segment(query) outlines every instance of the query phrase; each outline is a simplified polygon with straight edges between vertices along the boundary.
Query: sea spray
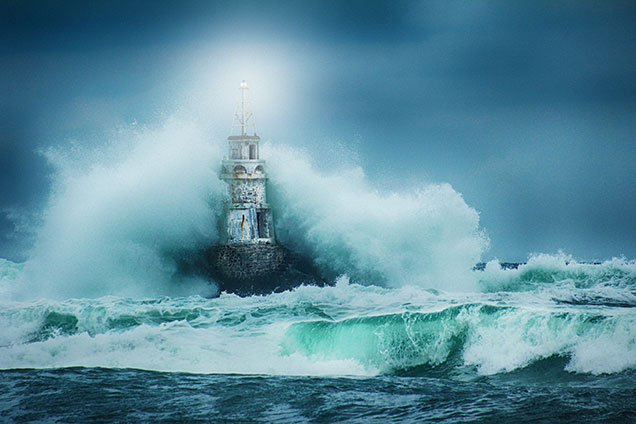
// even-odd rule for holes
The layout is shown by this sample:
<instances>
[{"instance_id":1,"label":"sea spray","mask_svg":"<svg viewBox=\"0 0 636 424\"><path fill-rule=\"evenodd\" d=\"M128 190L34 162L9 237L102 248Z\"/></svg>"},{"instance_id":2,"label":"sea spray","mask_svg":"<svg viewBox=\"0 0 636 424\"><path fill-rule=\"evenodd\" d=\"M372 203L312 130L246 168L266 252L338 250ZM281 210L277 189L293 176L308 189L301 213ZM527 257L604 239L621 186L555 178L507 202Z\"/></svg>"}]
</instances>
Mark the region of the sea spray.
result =
<instances>
[{"instance_id":1,"label":"sea spray","mask_svg":"<svg viewBox=\"0 0 636 424\"><path fill-rule=\"evenodd\" d=\"M271 179L270 199L273 204L280 240L315 260L318 265L336 275L345 273L358 282L396 287L408 284L452 290L476 290L470 270L479 260L489 241L479 226L479 216L449 184L422 184L405 188L400 192L380 192L366 178L361 167L355 166L329 174L321 173L305 153L282 145L264 145L264 153L267 157Z\"/></svg>"},{"instance_id":2,"label":"sea spray","mask_svg":"<svg viewBox=\"0 0 636 424\"><path fill-rule=\"evenodd\" d=\"M55 189L44 213L44 222L20 283L18 297L46 297L60 299L71 297L95 297L110 294L134 296L164 294L211 293L208 282L185 278L177 272L177 255L184 255L215 242L218 238L217 221L221 214L226 189L217 176L221 156L216 145L208 142L196 125L172 119L159 128L125 131L125 139L111 141L110 147L119 154L97 154L91 151L89 160L56 161Z\"/></svg>"}]
</instances>

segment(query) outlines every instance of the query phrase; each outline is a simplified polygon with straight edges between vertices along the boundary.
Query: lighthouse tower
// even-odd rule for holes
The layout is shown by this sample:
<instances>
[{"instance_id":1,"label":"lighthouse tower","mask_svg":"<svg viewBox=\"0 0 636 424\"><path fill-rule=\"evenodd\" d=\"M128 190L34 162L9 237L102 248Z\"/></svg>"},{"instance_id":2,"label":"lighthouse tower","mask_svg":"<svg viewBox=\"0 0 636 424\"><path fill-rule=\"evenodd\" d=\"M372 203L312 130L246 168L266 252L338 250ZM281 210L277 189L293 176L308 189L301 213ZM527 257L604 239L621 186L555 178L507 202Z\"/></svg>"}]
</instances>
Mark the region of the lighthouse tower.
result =
<instances>
[{"instance_id":1,"label":"lighthouse tower","mask_svg":"<svg viewBox=\"0 0 636 424\"><path fill-rule=\"evenodd\" d=\"M309 263L276 242L271 208L267 201L266 190L267 178L265 170L265 161L260 159L260 138L257 134L249 106L249 93L247 83L243 80L240 85L240 101L235 116L231 134L228 138L228 155L222 162L221 178L226 181L230 195L226 208L225 230L219 244L211 247L206 254L206 264L202 267L218 284L220 290L243 295L250 295L290 289L301 284L321 284L325 282L318 276L306 272L312 268Z\"/></svg>"},{"instance_id":2,"label":"lighthouse tower","mask_svg":"<svg viewBox=\"0 0 636 424\"><path fill-rule=\"evenodd\" d=\"M239 88L240 92L240 101L235 115L231 134L228 138L228 156L222 163L222 178L227 182L231 195L231 199L228 205L226 227L226 245L256 244L273 244L275 240L271 209L267 202L266 191L267 178L265 171L265 161L260 159L260 138L256 133L249 105L249 89L246 82L242 81Z\"/></svg>"}]
</instances>

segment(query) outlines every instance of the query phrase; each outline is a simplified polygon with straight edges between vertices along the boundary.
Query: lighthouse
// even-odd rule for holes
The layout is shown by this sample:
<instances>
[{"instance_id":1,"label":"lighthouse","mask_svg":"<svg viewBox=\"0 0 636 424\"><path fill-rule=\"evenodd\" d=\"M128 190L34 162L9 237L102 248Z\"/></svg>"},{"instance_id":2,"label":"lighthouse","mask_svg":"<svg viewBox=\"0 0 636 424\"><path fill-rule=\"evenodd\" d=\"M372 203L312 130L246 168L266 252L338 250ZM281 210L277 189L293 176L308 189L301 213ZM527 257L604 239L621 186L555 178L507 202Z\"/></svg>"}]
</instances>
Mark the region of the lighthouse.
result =
<instances>
[{"instance_id":1,"label":"lighthouse","mask_svg":"<svg viewBox=\"0 0 636 424\"><path fill-rule=\"evenodd\" d=\"M260 138L257 134L250 108L249 88L246 82L242 81L239 87L240 98L234 117L231 133L227 140L227 155L222 162L220 177L226 182L229 193L225 207L225 217L221 220L222 228L219 244L211 249L209 257L210 273L222 290L243 295L270 292L283 287L291 266L289 251L276 242L271 208L267 201L267 185L266 162L260 158Z\"/></svg>"},{"instance_id":2,"label":"lighthouse","mask_svg":"<svg viewBox=\"0 0 636 424\"><path fill-rule=\"evenodd\" d=\"M242 81L239 88L240 92L240 100L234 118L231 134L228 138L228 153L226 159L222 163L222 179L227 183L230 194L230 199L227 206L225 240L226 245L274 244L274 230L271 209L267 201L267 178L265 168L265 161L260 159L260 138L257 134L249 104L249 89L246 82Z\"/></svg>"},{"instance_id":3,"label":"lighthouse","mask_svg":"<svg viewBox=\"0 0 636 424\"><path fill-rule=\"evenodd\" d=\"M228 154L222 162L220 177L226 182L229 193L225 207L225 216L221 221L222 227L219 243L205 251L206 262L200 266L219 286L219 290L242 295L261 294L290 289L301 284L323 285L324 281L315 271L311 260L297 255L276 241L274 230L274 222L270 205L267 201L267 185L266 162L260 158L260 137L257 135L249 102L249 89L246 81L241 81L239 88L240 99L234 118L231 133L227 140Z\"/></svg>"}]
</instances>

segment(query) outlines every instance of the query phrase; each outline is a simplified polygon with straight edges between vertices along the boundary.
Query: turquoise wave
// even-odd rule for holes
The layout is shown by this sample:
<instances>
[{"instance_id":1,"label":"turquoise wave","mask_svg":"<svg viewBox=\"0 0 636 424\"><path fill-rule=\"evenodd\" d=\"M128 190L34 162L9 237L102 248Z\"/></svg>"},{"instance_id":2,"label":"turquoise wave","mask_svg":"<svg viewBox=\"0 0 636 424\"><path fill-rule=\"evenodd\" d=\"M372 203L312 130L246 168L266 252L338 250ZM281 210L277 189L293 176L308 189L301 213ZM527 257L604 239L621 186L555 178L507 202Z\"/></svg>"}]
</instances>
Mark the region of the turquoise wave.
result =
<instances>
[{"instance_id":1,"label":"turquoise wave","mask_svg":"<svg viewBox=\"0 0 636 424\"><path fill-rule=\"evenodd\" d=\"M636 293L636 261L617 258L599 263L580 263L562 255L538 255L531 258L526 264L522 264L516 269L501 269L496 261L487 264L485 270L476 272L480 285L483 290L491 292L504 291L530 291L558 286L562 286L572 289L588 289L602 287L610 287L630 290L632 293Z\"/></svg>"},{"instance_id":2,"label":"turquoise wave","mask_svg":"<svg viewBox=\"0 0 636 424\"><path fill-rule=\"evenodd\" d=\"M621 352L623 359L617 359L611 371L622 371L636 366L636 316L632 314L609 314L605 311L578 311L574 310L550 311L485 304L467 304L449 307L437 312L417 313L409 312L352 318L340 321L319 320L296 323L289 328L282 343L285 354L299 353L318 360L356 360L383 373L394 374L408 373L417 369L423 372L433 372L440 369L445 372L458 373L473 371L488 374L512 371L552 357L567 357L566 370L595 373L609 371L611 368L603 368L603 348ZM609 343L603 347L601 340Z\"/></svg>"},{"instance_id":3,"label":"turquoise wave","mask_svg":"<svg viewBox=\"0 0 636 424\"><path fill-rule=\"evenodd\" d=\"M289 292L243 298L223 293L219 298L179 297L126 298L111 296L93 299L41 300L18 302L0 298L0 368L84 366L129 367L175 371L234 373L360 375L390 374L455 376L504 374L532 368L543 369L548 363L562 373L613 374L636 369L636 305L631 261L616 262L598 265L576 264L557 265L530 263L516 271L489 268L474 273L500 289L476 293L454 293L415 287L387 288L350 284L344 279L330 287L301 287ZM21 265L4 261L0 278L5 290L20 282ZM528 285L526 291L519 289L518 281Z\"/></svg>"}]
</instances>

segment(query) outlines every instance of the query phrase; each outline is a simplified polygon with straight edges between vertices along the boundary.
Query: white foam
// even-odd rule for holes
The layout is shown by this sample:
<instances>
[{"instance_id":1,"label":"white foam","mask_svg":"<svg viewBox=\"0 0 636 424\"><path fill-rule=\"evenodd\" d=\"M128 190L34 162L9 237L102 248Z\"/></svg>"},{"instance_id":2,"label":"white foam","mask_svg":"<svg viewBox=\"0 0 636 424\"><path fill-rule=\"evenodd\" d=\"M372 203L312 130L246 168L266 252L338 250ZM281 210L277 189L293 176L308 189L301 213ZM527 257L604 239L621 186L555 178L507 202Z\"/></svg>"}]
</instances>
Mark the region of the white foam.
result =
<instances>
[{"instance_id":1,"label":"white foam","mask_svg":"<svg viewBox=\"0 0 636 424\"><path fill-rule=\"evenodd\" d=\"M547 309L519 308L500 313L496 318L486 319L477 315L466 317L471 323L471 332L463 354L465 364L477 367L479 372L487 375L519 369L539 360L554 356L571 357L566 370L588 373L610 373L632 368L636 365L636 334L632 333L636 325L636 318L633 314L599 310L596 318L590 323L586 322L595 310L578 311L574 310L554 311Z\"/></svg>"},{"instance_id":2,"label":"white foam","mask_svg":"<svg viewBox=\"0 0 636 424\"><path fill-rule=\"evenodd\" d=\"M76 334L49 338L43 341L0 346L0 368L59 367L81 366L92 367L132 368L179 372L295 375L374 375L376 370L366 368L356 361L350 359L317 361L298 354L286 355L282 353L278 344L287 327L285 323L270 324L253 328L215 326L195 328L183 320L155 325L142 324L129 329L111 330L91 335L86 330Z\"/></svg>"},{"instance_id":3,"label":"white foam","mask_svg":"<svg viewBox=\"0 0 636 424\"><path fill-rule=\"evenodd\" d=\"M183 372L294 375L375 375L395 369L426 364L436 366L447 360L452 349L461 349L463 365L476 368L481 375L512 371L553 356L570 357L566 370L587 373L612 373L635 368L636 346L636 318L630 308L571 308L547 303L503 307L485 294L468 298L452 293L435 294L414 286L394 289L360 286L342 281L334 287L302 287L290 292L246 298L225 294L215 300L198 297L179 298L127 299L113 296L96 299L56 301L2 302L0 310L0 326L5 329L0 338L0 368L89 366L124 367ZM297 333L289 330L291 325L308 321L351 320L343 326L333 322L332 332L323 333L320 327L305 326L302 335L318 343L306 351L295 344ZM451 306L461 308L458 314L441 314L432 321L422 314L441 311ZM66 315L77 318L76 328L64 328L59 324ZM455 346L459 334L466 335L461 346ZM385 315L388 320L372 318L380 315Z\"/></svg>"}]
</instances>

